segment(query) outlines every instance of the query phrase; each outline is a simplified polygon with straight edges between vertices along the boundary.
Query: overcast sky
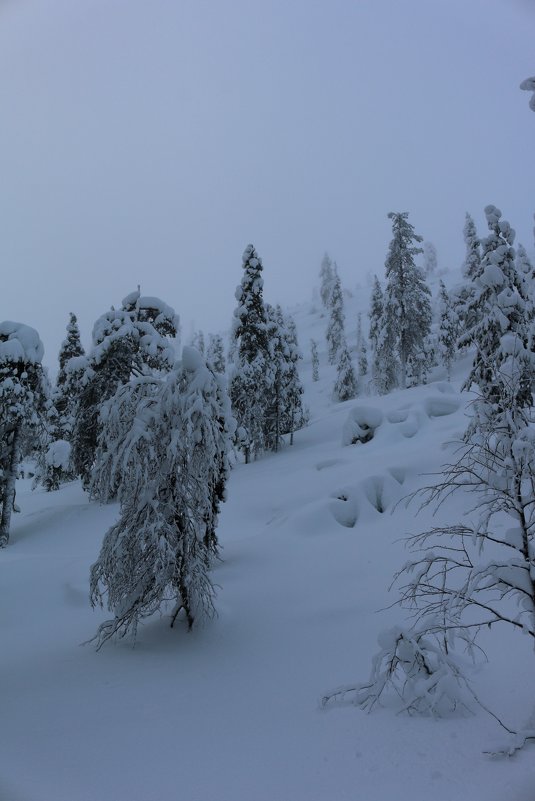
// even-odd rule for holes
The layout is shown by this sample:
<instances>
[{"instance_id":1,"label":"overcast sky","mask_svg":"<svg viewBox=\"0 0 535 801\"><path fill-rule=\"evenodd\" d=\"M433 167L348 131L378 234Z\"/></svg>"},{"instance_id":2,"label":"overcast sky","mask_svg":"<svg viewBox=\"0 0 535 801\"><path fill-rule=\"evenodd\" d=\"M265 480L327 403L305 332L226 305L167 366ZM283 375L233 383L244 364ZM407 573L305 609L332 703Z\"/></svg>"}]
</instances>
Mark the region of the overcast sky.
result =
<instances>
[{"instance_id":1,"label":"overcast sky","mask_svg":"<svg viewBox=\"0 0 535 801\"><path fill-rule=\"evenodd\" d=\"M535 117L518 83L535 72L535 0L118 0L0 0L0 223L1 317L36 326L46 346L45 362L54 364L70 310L78 314L86 346L94 319L140 283L144 294L159 295L181 314L187 339L191 320L206 331L226 328L234 307L234 290L241 277L241 253L250 241L263 257L266 299L284 304L310 298L324 250L337 260L344 283L352 289L370 271L382 274L390 230L387 212L408 210L418 232L436 244L440 267L458 266L463 257L462 228L466 209L472 212L483 234L483 206L497 204L531 251L535 202Z\"/></svg>"}]
</instances>

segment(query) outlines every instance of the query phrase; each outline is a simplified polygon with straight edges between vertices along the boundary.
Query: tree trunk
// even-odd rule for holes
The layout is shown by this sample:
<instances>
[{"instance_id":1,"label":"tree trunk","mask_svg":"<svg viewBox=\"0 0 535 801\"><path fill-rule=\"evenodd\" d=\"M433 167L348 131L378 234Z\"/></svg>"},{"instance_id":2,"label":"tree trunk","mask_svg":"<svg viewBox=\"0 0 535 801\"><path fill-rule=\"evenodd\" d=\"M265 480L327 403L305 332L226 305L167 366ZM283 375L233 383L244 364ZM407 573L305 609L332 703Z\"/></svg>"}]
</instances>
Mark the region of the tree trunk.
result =
<instances>
[{"instance_id":1,"label":"tree trunk","mask_svg":"<svg viewBox=\"0 0 535 801\"><path fill-rule=\"evenodd\" d=\"M9 541L11 516L13 510L15 495L15 488L18 464L20 456L20 423L14 428L9 462L3 482L2 511L0 522L0 547L5 547Z\"/></svg>"}]
</instances>

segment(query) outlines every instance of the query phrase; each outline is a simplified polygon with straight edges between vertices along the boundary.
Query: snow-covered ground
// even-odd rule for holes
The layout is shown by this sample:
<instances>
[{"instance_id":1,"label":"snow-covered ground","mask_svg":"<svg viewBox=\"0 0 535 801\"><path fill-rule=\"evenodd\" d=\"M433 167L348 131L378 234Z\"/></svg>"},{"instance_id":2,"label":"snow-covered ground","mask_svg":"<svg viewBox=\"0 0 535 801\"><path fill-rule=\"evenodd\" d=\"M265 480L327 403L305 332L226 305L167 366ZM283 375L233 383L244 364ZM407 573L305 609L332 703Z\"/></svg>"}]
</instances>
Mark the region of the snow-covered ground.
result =
<instances>
[{"instance_id":1,"label":"snow-covered ground","mask_svg":"<svg viewBox=\"0 0 535 801\"><path fill-rule=\"evenodd\" d=\"M438 471L466 426L466 397L459 394L460 380L448 385L438 373L435 383L380 398L370 396L335 405L329 400L334 374L325 364L324 339L325 318L305 307L295 312L305 359L302 368L311 415L310 426L296 434L294 446L233 471L219 529L224 561L216 568L218 618L190 633L180 626L170 629L167 615L141 625L135 646L122 640L99 651L82 643L92 637L106 613L91 610L88 603L88 573L105 532L117 514L117 507L90 504L77 483L53 493L31 490L29 481L18 482L17 501L23 512L14 519L11 545L1 553L1 695L0 800L5 801L401 801L532 801L535 797L535 751L529 747L512 759L491 759L482 752L503 736L495 721L480 708L473 715L442 720L400 716L385 708L368 715L353 707L320 710L321 696L339 685L367 679L379 630L406 619L406 612L390 606L397 594L388 590L393 572L407 559L401 539L405 533L426 529L431 511L394 503L428 481L421 474ZM527 638L496 628L484 642L490 661L473 671L474 684L482 700L513 726L521 727L533 711L533 649ZM364 445L342 446L343 425L354 407L378 410L383 418L372 441ZM312 384L308 340L313 335L320 344L320 381ZM455 522L462 513L464 500L455 498L444 505L438 518ZM460 379L467 365L457 367Z\"/></svg>"}]
</instances>

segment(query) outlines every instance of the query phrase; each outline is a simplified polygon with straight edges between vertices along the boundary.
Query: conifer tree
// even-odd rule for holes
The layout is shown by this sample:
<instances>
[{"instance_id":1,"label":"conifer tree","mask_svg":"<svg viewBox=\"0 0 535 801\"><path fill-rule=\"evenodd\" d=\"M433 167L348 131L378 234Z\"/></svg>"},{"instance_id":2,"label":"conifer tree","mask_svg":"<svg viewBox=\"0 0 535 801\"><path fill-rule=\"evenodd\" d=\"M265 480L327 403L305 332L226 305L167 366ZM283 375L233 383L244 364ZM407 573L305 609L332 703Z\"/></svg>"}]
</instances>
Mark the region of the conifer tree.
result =
<instances>
[{"instance_id":1,"label":"conifer tree","mask_svg":"<svg viewBox=\"0 0 535 801\"><path fill-rule=\"evenodd\" d=\"M465 219L465 224L463 229L463 233L466 249L466 254L463 266L463 271L464 277L470 281L473 281L481 275L481 243L479 239L474 221L470 214L466 212Z\"/></svg>"},{"instance_id":2,"label":"conifer tree","mask_svg":"<svg viewBox=\"0 0 535 801\"><path fill-rule=\"evenodd\" d=\"M91 477L100 429L99 411L102 403L113 395L121 385L126 384L131 376L171 370L175 359L174 349L168 337L177 337L179 329L179 320L173 309L156 297L142 297L139 290L128 295L124 300L120 310L113 309L105 313L96 321L93 331L93 347L86 361L82 382L83 386L78 403L72 440L74 469L86 488L90 487ZM72 364L72 360L67 364L67 370Z\"/></svg>"},{"instance_id":3,"label":"conifer tree","mask_svg":"<svg viewBox=\"0 0 535 801\"><path fill-rule=\"evenodd\" d=\"M334 279L335 277L332 263L330 258L326 252L321 263L320 272L320 295L323 306L326 310L330 310L330 300Z\"/></svg>"},{"instance_id":4,"label":"conifer tree","mask_svg":"<svg viewBox=\"0 0 535 801\"><path fill-rule=\"evenodd\" d=\"M285 413L283 417L282 434L290 434L290 445L293 445L294 432L302 428L308 421L308 411L303 403L304 389L299 375L298 364L303 358L299 348L296 325L291 315L287 314L283 319L285 323L284 337L286 342L287 360L287 368L285 372Z\"/></svg>"},{"instance_id":5,"label":"conifer tree","mask_svg":"<svg viewBox=\"0 0 535 801\"><path fill-rule=\"evenodd\" d=\"M210 367L217 373L224 375L226 370L224 351L224 345L222 337L218 334L210 334L207 352L207 361Z\"/></svg>"},{"instance_id":6,"label":"conifer tree","mask_svg":"<svg viewBox=\"0 0 535 801\"><path fill-rule=\"evenodd\" d=\"M499 394L495 379L496 374L510 358L510 348L524 348L528 335L528 320L526 312L526 298L522 297L523 289L522 282L515 265L515 252L513 246L515 233L508 222L501 220L501 211L491 204L484 209L490 233L482 242L483 250L480 275L474 283L474 293L467 308L467 320L472 322L471 327L459 338L462 346L475 345L476 351L471 371L463 387L469 389L472 384L477 384L483 399L492 402ZM532 404L532 387L531 368L518 360L514 380L517 385L516 405L529 408Z\"/></svg>"},{"instance_id":7,"label":"conifer tree","mask_svg":"<svg viewBox=\"0 0 535 801\"><path fill-rule=\"evenodd\" d=\"M58 358L59 364L59 370L56 382L56 386L52 398L57 415L57 423L53 427L56 431L55 439L64 439L68 441L71 439L78 400L82 388L81 383L82 377L85 370L85 352L82 346L76 315L71 312L69 322L66 328L68 334L61 345Z\"/></svg>"},{"instance_id":8,"label":"conifer tree","mask_svg":"<svg viewBox=\"0 0 535 801\"><path fill-rule=\"evenodd\" d=\"M372 352L373 354L377 349L383 312L383 302L384 304L383 292L377 276L374 276L374 280L372 293L370 303L369 322L370 320L369 331L369 340Z\"/></svg>"},{"instance_id":9,"label":"conifer tree","mask_svg":"<svg viewBox=\"0 0 535 801\"><path fill-rule=\"evenodd\" d=\"M45 395L41 362L43 354L43 346L36 331L32 328L23 324L6 321L0 324L0 547L6 546L9 542L12 511L15 507L15 488L21 455L22 443L30 428L35 430L44 411Z\"/></svg>"},{"instance_id":10,"label":"conifer tree","mask_svg":"<svg viewBox=\"0 0 535 801\"><path fill-rule=\"evenodd\" d=\"M193 335L191 339L191 346L198 350L202 355L205 355L205 341L204 334L202 330L197 330Z\"/></svg>"},{"instance_id":11,"label":"conifer tree","mask_svg":"<svg viewBox=\"0 0 535 801\"><path fill-rule=\"evenodd\" d=\"M121 512L119 520L106 534L98 560L91 569L91 600L94 605L103 605L104 597L114 617L100 626L96 639L99 647L113 635L135 635L139 621L171 603L174 607L171 626L182 609L190 629L195 620L214 613L214 589L208 572L217 543L215 534L219 505L225 496L230 440L233 427L229 404L222 382L206 365L200 353L192 348L184 348L181 365L163 378L151 378L157 389L147 393L144 378L131 380L129 387L119 388L119 407L124 401L136 411L119 438L110 442L115 460L122 463L123 482L120 490ZM141 386L141 394L135 403L125 397L130 393L136 394Z\"/></svg>"},{"instance_id":12,"label":"conifer tree","mask_svg":"<svg viewBox=\"0 0 535 801\"><path fill-rule=\"evenodd\" d=\"M230 379L230 392L233 414L237 422L237 438L243 450L246 463L250 461L251 455L256 457L265 447L264 435L265 429L264 419L266 407L270 400L270 391L271 372L269 368L269 356L266 313L263 298L262 262L253 245L246 246L242 259L244 274L235 294L238 305L234 313L232 336L235 344L230 348L233 353L233 362Z\"/></svg>"},{"instance_id":13,"label":"conifer tree","mask_svg":"<svg viewBox=\"0 0 535 801\"><path fill-rule=\"evenodd\" d=\"M310 341L311 354L312 372L312 380L316 383L319 379L319 357L317 343L313 338Z\"/></svg>"},{"instance_id":14,"label":"conifer tree","mask_svg":"<svg viewBox=\"0 0 535 801\"><path fill-rule=\"evenodd\" d=\"M535 272L527 253L523 245L519 244L517 249L516 258L516 267L522 286L522 295L527 302L526 309L529 320L533 319L535 302Z\"/></svg>"},{"instance_id":15,"label":"conifer tree","mask_svg":"<svg viewBox=\"0 0 535 801\"><path fill-rule=\"evenodd\" d=\"M335 265L331 292L329 302L329 321L326 333L326 337L328 345L328 359L330 364L336 364L338 352L345 336L344 330L345 318L343 304L343 298L341 282Z\"/></svg>"},{"instance_id":16,"label":"conifer tree","mask_svg":"<svg viewBox=\"0 0 535 801\"><path fill-rule=\"evenodd\" d=\"M428 279L434 276L437 270L437 254L436 249L433 243L426 240L423 244L423 268L424 276Z\"/></svg>"},{"instance_id":17,"label":"conifer tree","mask_svg":"<svg viewBox=\"0 0 535 801\"><path fill-rule=\"evenodd\" d=\"M367 345L365 337L362 330L362 314L359 312L357 319L357 345L358 375L360 379L367 374L368 369L367 350Z\"/></svg>"},{"instance_id":18,"label":"conifer tree","mask_svg":"<svg viewBox=\"0 0 535 801\"><path fill-rule=\"evenodd\" d=\"M282 435L290 433L290 444L293 444L293 432L302 427L306 421L306 414L302 402L303 389L297 367L298 361L302 358L298 346L295 324L290 316L285 316L280 306L273 308L267 304L266 309L268 336L270 379L270 403L266 409L264 434L267 447L275 451L279 448Z\"/></svg>"},{"instance_id":19,"label":"conifer tree","mask_svg":"<svg viewBox=\"0 0 535 801\"><path fill-rule=\"evenodd\" d=\"M357 393L357 379L345 337L344 337L338 351L337 378L334 386L333 395L334 400L341 402L354 398Z\"/></svg>"},{"instance_id":20,"label":"conifer tree","mask_svg":"<svg viewBox=\"0 0 535 801\"><path fill-rule=\"evenodd\" d=\"M474 299L477 292L476 284L482 272L481 259L481 242L473 219L470 214L466 213L465 224L463 230L466 252L465 258L462 268L465 284L456 292L456 311L460 320L462 329L468 329L474 326L477 320L478 309Z\"/></svg>"},{"instance_id":21,"label":"conifer tree","mask_svg":"<svg viewBox=\"0 0 535 801\"><path fill-rule=\"evenodd\" d=\"M408 221L408 213L389 213L393 228L393 238L390 244L386 264L386 277L387 281L384 297L383 316L381 322L382 329L378 345L384 365L378 364L384 375L383 389L387 391L395 386L395 379L393 373L393 365L387 362L390 358L384 349L393 347L399 364L399 381L402 388L407 387L407 366L410 358L413 362L424 348L424 342L430 331L431 319L430 291L419 268L415 265L414 256L422 251L412 243L422 241L421 237L415 233L414 228Z\"/></svg>"},{"instance_id":22,"label":"conifer tree","mask_svg":"<svg viewBox=\"0 0 535 801\"><path fill-rule=\"evenodd\" d=\"M455 358L457 350L457 342L459 335L459 319L451 299L443 282L440 280L438 301L439 319L438 342L438 349L442 363L446 366L448 381L451 380L451 366Z\"/></svg>"}]
</instances>

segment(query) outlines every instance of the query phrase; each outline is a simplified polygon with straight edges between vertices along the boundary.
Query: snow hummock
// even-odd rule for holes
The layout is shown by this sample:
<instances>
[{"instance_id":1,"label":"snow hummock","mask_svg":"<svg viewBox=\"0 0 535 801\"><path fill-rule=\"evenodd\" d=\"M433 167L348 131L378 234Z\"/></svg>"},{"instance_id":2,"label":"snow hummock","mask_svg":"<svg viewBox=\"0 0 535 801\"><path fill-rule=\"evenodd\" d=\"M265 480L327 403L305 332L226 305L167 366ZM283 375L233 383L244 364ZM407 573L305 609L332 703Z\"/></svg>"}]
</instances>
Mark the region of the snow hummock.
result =
<instances>
[{"instance_id":1,"label":"snow hummock","mask_svg":"<svg viewBox=\"0 0 535 801\"><path fill-rule=\"evenodd\" d=\"M373 438L375 429L379 427L383 421L383 414L381 410L375 407L359 405L351 409L344 425L342 435L342 441L343 445L348 445L355 444L359 442L366 442Z\"/></svg>"}]
</instances>

